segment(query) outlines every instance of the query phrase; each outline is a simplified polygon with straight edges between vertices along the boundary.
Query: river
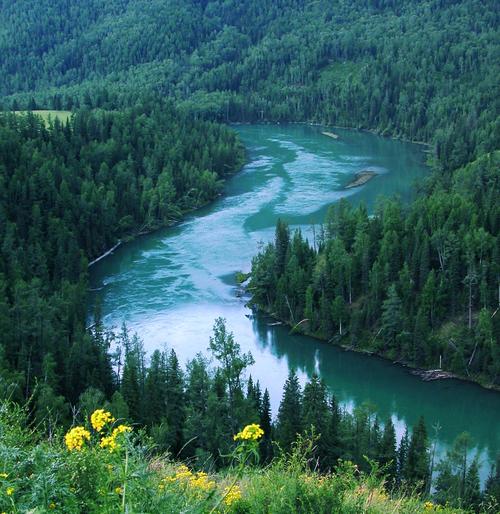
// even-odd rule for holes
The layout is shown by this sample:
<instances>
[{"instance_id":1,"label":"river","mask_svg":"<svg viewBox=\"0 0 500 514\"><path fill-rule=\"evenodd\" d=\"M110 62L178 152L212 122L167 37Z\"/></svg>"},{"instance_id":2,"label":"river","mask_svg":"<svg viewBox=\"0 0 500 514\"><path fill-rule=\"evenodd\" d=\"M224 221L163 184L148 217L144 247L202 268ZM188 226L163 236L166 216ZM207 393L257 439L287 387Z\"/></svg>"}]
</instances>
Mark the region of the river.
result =
<instances>
[{"instance_id":1,"label":"river","mask_svg":"<svg viewBox=\"0 0 500 514\"><path fill-rule=\"evenodd\" d=\"M312 241L312 226L320 224L330 204L344 197L354 204L362 202L373 212L378 197L396 195L408 202L415 193L415 184L428 173L422 146L387 139L368 133L336 129L339 139L324 136L321 128L302 125L240 125L235 127L248 150L248 163L243 170L227 182L224 196L174 227L157 231L118 248L114 253L91 268L92 304L99 296L106 326L119 328L123 321L143 339L147 351L165 347L173 348L184 363L198 352L206 352L214 318L223 316L244 351L251 351L256 361L250 374L270 391L274 413L279 403L283 384L290 368L295 368L303 382L314 373L318 373L343 405L349 409L362 402L374 403L382 420L391 415L400 436L406 425L413 426L420 415L424 415L431 436L436 438L437 453L442 454L462 430L472 434L481 463L481 478L484 483L491 463L500 448L500 394L485 390L473 384L452 380L425 383L404 369L378 358L349 352L307 337L289 334L285 327L272 327L264 317L254 317L237 294L234 276L236 271L247 271L262 242L272 239L276 220L281 217L293 227L300 226ZM357 172L368 169L378 174L361 188L344 189ZM432 426L440 427L435 437Z\"/></svg>"}]
</instances>

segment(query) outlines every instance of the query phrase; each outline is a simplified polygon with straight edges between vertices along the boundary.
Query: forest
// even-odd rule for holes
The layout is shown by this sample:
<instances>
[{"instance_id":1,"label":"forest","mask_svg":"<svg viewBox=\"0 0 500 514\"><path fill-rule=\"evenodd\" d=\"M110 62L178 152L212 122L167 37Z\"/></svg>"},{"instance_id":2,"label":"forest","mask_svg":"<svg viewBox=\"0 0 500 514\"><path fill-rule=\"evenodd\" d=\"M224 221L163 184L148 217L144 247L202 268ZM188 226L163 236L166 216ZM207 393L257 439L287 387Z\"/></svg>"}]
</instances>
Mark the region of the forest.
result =
<instances>
[{"instance_id":1,"label":"forest","mask_svg":"<svg viewBox=\"0 0 500 514\"><path fill-rule=\"evenodd\" d=\"M297 229L293 234L284 222L278 221L274 242L268 245L253 259L250 287L253 304L290 324L295 329L354 349L373 351L392 360L423 368L448 370L462 377L474 378L486 385L500 385L500 320L497 315L498 305L499 250L500 190L499 176L500 152L494 152L483 156L453 174L451 187L444 189L438 181L407 208L393 198L380 203L374 216L369 216L364 205L355 209L345 200L332 205L315 242L308 242Z\"/></svg>"},{"instance_id":2,"label":"forest","mask_svg":"<svg viewBox=\"0 0 500 514\"><path fill-rule=\"evenodd\" d=\"M0 388L2 394L18 400L30 398L39 382L45 384L40 392L47 402L56 394L73 401L90 385L101 388L108 395L112 386L106 382L108 347L87 333L88 264L117 242L177 221L187 211L203 205L220 194L222 181L228 174L240 168L244 151L232 131L210 122L195 121L180 114L169 104L145 99L143 103L119 112L81 110L63 125L56 118L48 125L36 115L0 114L0 334Z\"/></svg>"},{"instance_id":3,"label":"forest","mask_svg":"<svg viewBox=\"0 0 500 514\"><path fill-rule=\"evenodd\" d=\"M429 0L418 2L407 0L314 1L296 0L238 1L234 0L186 1L94 0L73 5L64 0L6 0L0 12L0 97L5 107L71 109L79 105L112 108L133 103L145 90L167 96L192 115L223 121L309 121L376 130L385 134L434 143L438 166L449 171L498 148L499 72L498 6L496 0Z\"/></svg>"},{"instance_id":4,"label":"forest","mask_svg":"<svg viewBox=\"0 0 500 514\"><path fill-rule=\"evenodd\" d=\"M312 242L279 220L274 241L254 257L249 287L253 305L289 324L293 330L420 368L440 368L490 387L500 387L499 236L500 47L498 2L494 0L332 0L168 0L86 0L5 0L0 3L0 194L0 403L0 510L16 511L12 498L22 491L28 506L56 475L43 475L44 487L19 479L4 490L2 481L15 471L26 477L56 448L52 443L64 431L103 407L133 426L152 446L143 462L166 452L200 470L225 472L236 434L246 423L258 423L264 433L255 451L263 471L292 477L295 451L306 439L313 442L300 473L328 473L351 462L369 482L352 482L352 491L369 490L372 470L381 482L377 495L419 494L430 502L408 508L407 513L453 507L494 513L500 503L500 461L493 468L483 490L479 487L478 466L469 435L462 433L441 463L434 460L434 440L423 419L398 442L392 420L379 419L371 406L363 405L350 412L343 409L317 376L301 387L293 371L287 380L277 417L271 417L269 395L245 373L254 358L242 352L222 319L217 320L208 346L215 368L201 355L183 367L172 350L145 355L141 340L124 326L119 335L106 330L98 305L91 321L87 312L89 264L117 244L178 221L184 215L221 195L225 178L242 168L246 151L228 125L233 122L308 122L366 130L432 145L428 160L434 171L410 206L392 198L381 201L373 214L344 202L333 205ZM81 470L96 469L97 461L64 456L61 466L77 466L82 498L60 512L106 512L87 489ZM28 445L28 432L39 438L26 459L34 468L21 467L15 449ZM26 428L9 437L11 402L25 407L17 422ZM72 111L69 120L44 119L30 112L43 109ZM45 512L60 508L44 493ZM291 497L305 484L294 481ZM125 493L116 493L125 512ZM70 484L63 494L73 498Z\"/></svg>"}]
</instances>

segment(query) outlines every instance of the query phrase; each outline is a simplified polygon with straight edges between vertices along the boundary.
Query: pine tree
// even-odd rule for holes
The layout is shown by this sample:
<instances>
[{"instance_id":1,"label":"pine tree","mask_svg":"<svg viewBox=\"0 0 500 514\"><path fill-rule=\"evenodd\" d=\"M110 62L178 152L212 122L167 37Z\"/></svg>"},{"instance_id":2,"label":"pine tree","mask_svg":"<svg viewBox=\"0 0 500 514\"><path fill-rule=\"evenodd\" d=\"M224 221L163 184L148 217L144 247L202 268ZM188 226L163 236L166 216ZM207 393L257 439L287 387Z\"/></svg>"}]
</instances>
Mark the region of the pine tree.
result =
<instances>
[{"instance_id":1,"label":"pine tree","mask_svg":"<svg viewBox=\"0 0 500 514\"><path fill-rule=\"evenodd\" d=\"M280 219L279 218L276 225L275 238L275 243L274 245L276 254L275 267L275 271L278 277L284 273L285 269L287 255L288 249L290 242L290 233L287 224Z\"/></svg>"},{"instance_id":2,"label":"pine tree","mask_svg":"<svg viewBox=\"0 0 500 514\"><path fill-rule=\"evenodd\" d=\"M130 416L134 422L139 423L143 422L143 409L144 405L142 401L144 390L143 386L144 382L144 369L142 361L143 355L142 344L136 335L135 335L125 349L125 356L120 391L128 407Z\"/></svg>"},{"instance_id":3,"label":"pine tree","mask_svg":"<svg viewBox=\"0 0 500 514\"><path fill-rule=\"evenodd\" d=\"M397 458L397 484L400 485L403 483L406 478L406 471L408 454L409 442L409 433L407 427L398 447Z\"/></svg>"},{"instance_id":4,"label":"pine tree","mask_svg":"<svg viewBox=\"0 0 500 514\"><path fill-rule=\"evenodd\" d=\"M323 381L317 375L313 375L310 381L305 385L303 394L302 407L302 425L304 430L314 429L314 433L319 437L317 444L316 458L318 458L320 466L325 467L327 456L327 439L329 411L328 407L326 387Z\"/></svg>"},{"instance_id":5,"label":"pine tree","mask_svg":"<svg viewBox=\"0 0 500 514\"><path fill-rule=\"evenodd\" d=\"M184 377L175 351L172 349L168 357L166 365L166 382L165 386L166 404L166 411L165 416L170 435L170 443L171 451L177 456L183 445L183 430L185 418L185 406Z\"/></svg>"},{"instance_id":6,"label":"pine tree","mask_svg":"<svg viewBox=\"0 0 500 514\"><path fill-rule=\"evenodd\" d=\"M384 341L388 341L389 348L393 348L395 345L397 336L400 332L402 328L402 304L394 284L389 287L387 299L383 302L382 311L382 324Z\"/></svg>"},{"instance_id":7,"label":"pine tree","mask_svg":"<svg viewBox=\"0 0 500 514\"><path fill-rule=\"evenodd\" d=\"M144 415L145 423L152 425L159 422L166 414L166 404L167 398L166 389L167 373L165 359L163 354L159 350L155 350L151 356L149 367L146 374L144 396Z\"/></svg>"},{"instance_id":8,"label":"pine tree","mask_svg":"<svg viewBox=\"0 0 500 514\"><path fill-rule=\"evenodd\" d=\"M329 404L329 411L327 431L324 437L327 451L327 460L326 458L327 467L333 469L337 463L338 459L342 457L343 452L340 434L341 412L336 398L332 394Z\"/></svg>"},{"instance_id":9,"label":"pine tree","mask_svg":"<svg viewBox=\"0 0 500 514\"><path fill-rule=\"evenodd\" d=\"M380 463L384 468L389 486L395 485L397 474L397 463L396 440L396 436L394 426L391 418L389 417L385 424L380 446L378 459Z\"/></svg>"},{"instance_id":10,"label":"pine tree","mask_svg":"<svg viewBox=\"0 0 500 514\"><path fill-rule=\"evenodd\" d=\"M408 448L407 465L406 463L405 477L410 483L419 484L419 489L423 491L427 491L430 485L430 479L429 475L430 463L428 438L424 418L420 417L419 421L413 431L410 443Z\"/></svg>"},{"instance_id":11,"label":"pine tree","mask_svg":"<svg viewBox=\"0 0 500 514\"><path fill-rule=\"evenodd\" d=\"M291 370L284 386L284 390L278 413L276 429L276 438L281 448L285 451L289 451L293 442L296 440L297 435L303 431L302 416L302 394L298 378L295 372Z\"/></svg>"},{"instance_id":12,"label":"pine tree","mask_svg":"<svg viewBox=\"0 0 500 514\"><path fill-rule=\"evenodd\" d=\"M189 457L195 455L198 449L204 452L208 451L208 426L210 413L208 410L209 397L212 385L206 361L200 354L188 363L185 395L186 409L186 420L184 424L183 437L187 444L183 452L183 457Z\"/></svg>"},{"instance_id":13,"label":"pine tree","mask_svg":"<svg viewBox=\"0 0 500 514\"><path fill-rule=\"evenodd\" d=\"M479 473L479 468L478 464L477 459L473 459L473 460L467 471L465 482L464 500L467 507L477 512L481 499L481 495Z\"/></svg>"},{"instance_id":14,"label":"pine tree","mask_svg":"<svg viewBox=\"0 0 500 514\"><path fill-rule=\"evenodd\" d=\"M273 431L271 413L270 397L267 389L266 388L262 400L260 414L260 425L264 433L260 446L261 463L266 463L270 462L273 456L273 447L272 443L273 435Z\"/></svg>"}]
</instances>

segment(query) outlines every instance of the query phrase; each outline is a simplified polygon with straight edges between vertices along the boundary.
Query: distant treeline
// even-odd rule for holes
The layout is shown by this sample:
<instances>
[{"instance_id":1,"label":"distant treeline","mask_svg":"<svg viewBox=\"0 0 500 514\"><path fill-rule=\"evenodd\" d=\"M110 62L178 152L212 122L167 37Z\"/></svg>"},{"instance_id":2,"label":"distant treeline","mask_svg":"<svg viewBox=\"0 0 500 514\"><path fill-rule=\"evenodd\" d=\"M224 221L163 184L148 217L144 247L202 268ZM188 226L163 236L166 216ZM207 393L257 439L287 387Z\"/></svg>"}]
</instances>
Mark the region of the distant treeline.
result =
<instances>
[{"instance_id":1,"label":"distant treeline","mask_svg":"<svg viewBox=\"0 0 500 514\"><path fill-rule=\"evenodd\" d=\"M125 1L119 0L80 2L25 0L3 4L0 14L0 96L20 94L3 102L6 107L72 109L76 105L112 108L132 103L145 89L175 98L189 113L222 121L312 121L373 129L386 133L435 143L437 161L449 171L499 147L499 24L498 3L494 0L428 0L417 2L408 0L320 1L290 0L223 0Z\"/></svg>"}]
</instances>

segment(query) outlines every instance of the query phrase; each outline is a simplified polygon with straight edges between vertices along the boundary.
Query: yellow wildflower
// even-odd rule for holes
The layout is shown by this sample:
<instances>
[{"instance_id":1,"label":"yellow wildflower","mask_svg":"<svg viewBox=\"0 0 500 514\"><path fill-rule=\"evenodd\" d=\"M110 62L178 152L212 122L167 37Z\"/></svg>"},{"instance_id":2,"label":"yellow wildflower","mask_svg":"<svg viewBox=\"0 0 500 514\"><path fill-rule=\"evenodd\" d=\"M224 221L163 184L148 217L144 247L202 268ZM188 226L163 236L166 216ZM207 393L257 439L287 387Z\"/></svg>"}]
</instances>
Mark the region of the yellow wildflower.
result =
<instances>
[{"instance_id":1,"label":"yellow wildflower","mask_svg":"<svg viewBox=\"0 0 500 514\"><path fill-rule=\"evenodd\" d=\"M177 481L184 482L190 479L193 475L193 474L186 465L182 464L178 466L174 475L165 478L161 481L167 483L169 482L172 483Z\"/></svg>"},{"instance_id":2,"label":"yellow wildflower","mask_svg":"<svg viewBox=\"0 0 500 514\"><path fill-rule=\"evenodd\" d=\"M433 511L434 509L434 504L432 502L428 501L424 503L424 510L427 511Z\"/></svg>"},{"instance_id":3,"label":"yellow wildflower","mask_svg":"<svg viewBox=\"0 0 500 514\"><path fill-rule=\"evenodd\" d=\"M115 437L121 433L130 432L132 431L132 428L126 425L122 425L124 424L120 425L113 430L113 436Z\"/></svg>"},{"instance_id":4,"label":"yellow wildflower","mask_svg":"<svg viewBox=\"0 0 500 514\"><path fill-rule=\"evenodd\" d=\"M56 508L56 504L53 502L52 501L49 505L49 509L54 510Z\"/></svg>"},{"instance_id":5,"label":"yellow wildflower","mask_svg":"<svg viewBox=\"0 0 500 514\"><path fill-rule=\"evenodd\" d=\"M8 496L12 496L15 490L13 487L8 487L6 490L7 497Z\"/></svg>"},{"instance_id":6,"label":"yellow wildflower","mask_svg":"<svg viewBox=\"0 0 500 514\"><path fill-rule=\"evenodd\" d=\"M0 473L0 478L4 479L8 478L8 474L6 473Z\"/></svg>"},{"instance_id":7,"label":"yellow wildflower","mask_svg":"<svg viewBox=\"0 0 500 514\"><path fill-rule=\"evenodd\" d=\"M258 424L250 424L252 425L247 425L244 429L233 437L234 441L241 440L243 441L248 440L258 441L264 434L264 432Z\"/></svg>"},{"instance_id":8,"label":"yellow wildflower","mask_svg":"<svg viewBox=\"0 0 500 514\"><path fill-rule=\"evenodd\" d=\"M120 495L124 492L123 491L121 487L116 487L115 489L115 493L119 495Z\"/></svg>"},{"instance_id":9,"label":"yellow wildflower","mask_svg":"<svg viewBox=\"0 0 500 514\"><path fill-rule=\"evenodd\" d=\"M90 440L90 432L83 427L79 426L70 430L65 436L65 443L69 451L75 450L79 451L82 450L85 440Z\"/></svg>"},{"instance_id":10,"label":"yellow wildflower","mask_svg":"<svg viewBox=\"0 0 500 514\"><path fill-rule=\"evenodd\" d=\"M189 484L190 488L203 492L208 492L215 488L216 485L214 481L210 480L209 479L207 474L203 472L199 472L189 478Z\"/></svg>"},{"instance_id":11,"label":"yellow wildflower","mask_svg":"<svg viewBox=\"0 0 500 514\"><path fill-rule=\"evenodd\" d=\"M124 433L132 431L132 428L126 425L120 425L115 428L110 436L103 437L100 443L100 448L108 448L110 452L112 452L121 446L117 442L117 437Z\"/></svg>"},{"instance_id":12,"label":"yellow wildflower","mask_svg":"<svg viewBox=\"0 0 500 514\"><path fill-rule=\"evenodd\" d=\"M115 438L112 436L108 436L101 439L100 446L102 448L108 448L110 452L112 452L117 448L117 444Z\"/></svg>"},{"instance_id":13,"label":"yellow wildflower","mask_svg":"<svg viewBox=\"0 0 500 514\"><path fill-rule=\"evenodd\" d=\"M96 409L92 414L90 419L92 427L98 432L101 432L105 425L109 423L114 423L115 419L110 412L105 411L102 409Z\"/></svg>"},{"instance_id":14,"label":"yellow wildflower","mask_svg":"<svg viewBox=\"0 0 500 514\"><path fill-rule=\"evenodd\" d=\"M224 501L225 505L230 506L234 503L241 499L242 495L240 487L236 485L226 487L224 492L226 495L223 501Z\"/></svg>"}]
</instances>

